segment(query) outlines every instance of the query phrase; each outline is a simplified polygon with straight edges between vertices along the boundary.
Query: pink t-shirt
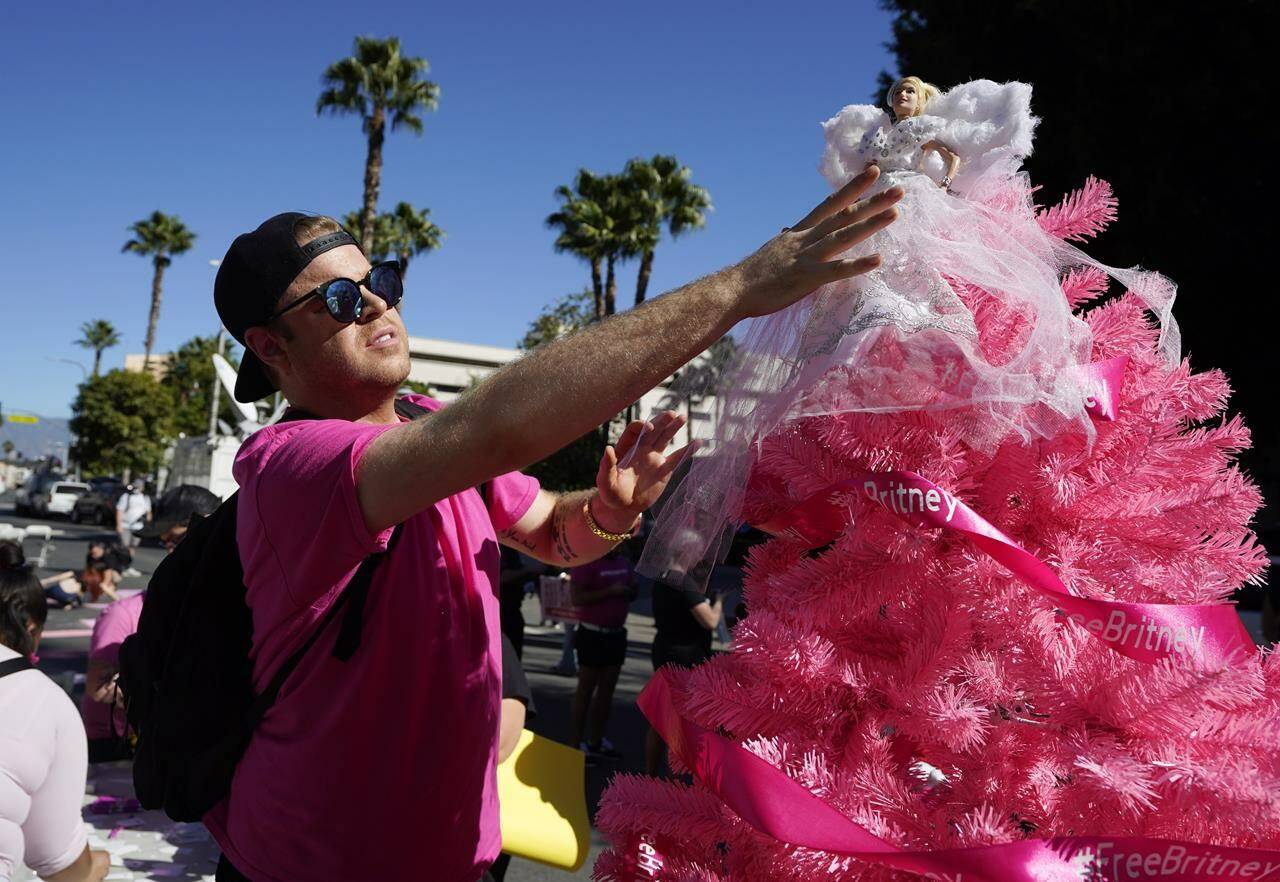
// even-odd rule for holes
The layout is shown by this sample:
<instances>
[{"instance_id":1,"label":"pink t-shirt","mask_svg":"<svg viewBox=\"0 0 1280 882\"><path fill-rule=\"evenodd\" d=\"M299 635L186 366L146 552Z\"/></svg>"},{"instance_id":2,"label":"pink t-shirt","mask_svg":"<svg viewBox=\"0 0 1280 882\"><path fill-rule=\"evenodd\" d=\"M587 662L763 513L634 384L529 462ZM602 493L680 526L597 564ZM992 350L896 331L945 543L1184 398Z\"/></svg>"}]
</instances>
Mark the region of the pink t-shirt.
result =
<instances>
[{"instance_id":1,"label":"pink t-shirt","mask_svg":"<svg viewBox=\"0 0 1280 882\"><path fill-rule=\"evenodd\" d=\"M294 882L298 879L475 882L500 849L495 767L501 687L501 649L497 597L499 550L494 531L508 528L528 510L540 487L535 479L514 472L492 480L489 511L475 489L444 499L405 521L395 548L376 571L366 605L360 647L346 664L331 656L342 615L301 661L266 714L236 770L229 798L206 815L204 821L235 867L257 882ZM370 443L393 426L325 420L282 423L262 429L244 443L233 466L238 485L238 542L254 624L253 653L255 690L264 690L279 665L302 643L368 554L386 547L392 530L371 536L364 523L355 492L355 467ZM440 403L415 395L412 400L434 410Z\"/></svg>"},{"instance_id":2,"label":"pink t-shirt","mask_svg":"<svg viewBox=\"0 0 1280 882\"><path fill-rule=\"evenodd\" d=\"M626 557L620 554L610 554L605 557L584 565L572 568L569 572L571 583L584 588L597 589L620 583L630 586L633 575L632 565ZM624 628L629 608L629 600L624 596L613 596L594 603L579 605L580 621L601 627L612 628Z\"/></svg>"},{"instance_id":3,"label":"pink t-shirt","mask_svg":"<svg viewBox=\"0 0 1280 882\"><path fill-rule=\"evenodd\" d=\"M118 669L119 649L124 639L137 631L144 595L140 593L114 602L101 612L94 625L88 657L90 662L99 662ZM81 711L88 739L103 739L113 737L111 725L112 704L93 700L87 692L81 699ZM115 738L120 736L127 730L123 708L115 707Z\"/></svg>"}]
</instances>

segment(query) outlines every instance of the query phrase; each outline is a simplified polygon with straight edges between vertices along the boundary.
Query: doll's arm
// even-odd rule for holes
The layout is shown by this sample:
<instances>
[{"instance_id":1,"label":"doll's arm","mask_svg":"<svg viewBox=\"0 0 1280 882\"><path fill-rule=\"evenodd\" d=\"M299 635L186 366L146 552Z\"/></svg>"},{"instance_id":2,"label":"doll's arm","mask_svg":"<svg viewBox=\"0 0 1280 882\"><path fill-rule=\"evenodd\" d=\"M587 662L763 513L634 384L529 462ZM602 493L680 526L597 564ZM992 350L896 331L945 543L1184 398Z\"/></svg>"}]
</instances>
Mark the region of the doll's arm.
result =
<instances>
[{"instance_id":1,"label":"doll's arm","mask_svg":"<svg viewBox=\"0 0 1280 882\"><path fill-rule=\"evenodd\" d=\"M948 170L940 184L944 189L948 189L960 166L961 162L959 155L944 143L934 138L921 145L921 157L925 156L930 151L938 152L947 164Z\"/></svg>"}]
</instances>

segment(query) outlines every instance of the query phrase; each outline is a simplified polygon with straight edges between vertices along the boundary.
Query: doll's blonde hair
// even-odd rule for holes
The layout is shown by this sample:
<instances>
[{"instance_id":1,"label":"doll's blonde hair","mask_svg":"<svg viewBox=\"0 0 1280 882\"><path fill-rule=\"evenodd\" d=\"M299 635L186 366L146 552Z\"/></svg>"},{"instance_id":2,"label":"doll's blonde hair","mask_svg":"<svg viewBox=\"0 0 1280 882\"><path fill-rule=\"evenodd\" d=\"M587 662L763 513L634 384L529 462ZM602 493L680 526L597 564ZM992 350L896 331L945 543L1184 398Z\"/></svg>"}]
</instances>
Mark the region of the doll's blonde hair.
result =
<instances>
[{"instance_id":1,"label":"doll's blonde hair","mask_svg":"<svg viewBox=\"0 0 1280 882\"><path fill-rule=\"evenodd\" d=\"M917 95L917 106L911 116L918 116L923 114L929 102L940 95L940 90L935 86L915 76L907 76L896 81L888 92L886 98L886 102L892 111L893 105L893 100L898 90L904 85L910 85L914 87Z\"/></svg>"}]
</instances>

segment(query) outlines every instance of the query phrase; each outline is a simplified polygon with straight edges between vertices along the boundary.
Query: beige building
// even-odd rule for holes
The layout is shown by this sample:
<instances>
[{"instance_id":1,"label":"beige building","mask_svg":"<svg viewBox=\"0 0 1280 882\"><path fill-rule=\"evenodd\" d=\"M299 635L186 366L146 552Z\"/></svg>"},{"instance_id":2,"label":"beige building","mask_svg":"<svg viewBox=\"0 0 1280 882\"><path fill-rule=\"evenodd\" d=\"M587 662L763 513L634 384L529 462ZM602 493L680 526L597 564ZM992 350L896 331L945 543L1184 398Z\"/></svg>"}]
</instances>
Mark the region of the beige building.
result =
<instances>
[{"instance_id":1,"label":"beige building","mask_svg":"<svg viewBox=\"0 0 1280 882\"><path fill-rule=\"evenodd\" d=\"M412 336L408 339L411 362L409 379L427 384L440 401L450 401L475 382L522 355L522 350ZM715 397L702 398L689 407L685 402L674 400L669 381L641 398L638 417L646 417L656 409L677 408L689 416L691 429L696 437L708 437L716 411Z\"/></svg>"},{"instance_id":2,"label":"beige building","mask_svg":"<svg viewBox=\"0 0 1280 882\"><path fill-rule=\"evenodd\" d=\"M173 357L173 353L152 353L149 365L149 371L155 379L159 380L163 378ZM125 358L124 371L142 373L147 356L143 354L127 354Z\"/></svg>"}]
</instances>

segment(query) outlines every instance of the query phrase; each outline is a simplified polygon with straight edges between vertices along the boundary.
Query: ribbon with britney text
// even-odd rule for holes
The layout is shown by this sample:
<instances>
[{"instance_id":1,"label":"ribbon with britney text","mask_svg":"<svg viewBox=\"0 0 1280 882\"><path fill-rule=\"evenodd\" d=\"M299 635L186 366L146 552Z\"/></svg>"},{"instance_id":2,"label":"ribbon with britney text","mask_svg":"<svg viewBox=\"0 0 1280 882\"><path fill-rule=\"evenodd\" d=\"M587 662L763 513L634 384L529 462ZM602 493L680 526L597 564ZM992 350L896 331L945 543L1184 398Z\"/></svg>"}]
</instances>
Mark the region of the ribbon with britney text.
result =
<instances>
[{"instance_id":1,"label":"ribbon with britney text","mask_svg":"<svg viewBox=\"0 0 1280 882\"><path fill-rule=\"evenodd\" d=\"M978 547L1028 585L1053 600L1064 616L1117 652L1148 664L1173 655L1186 655L1219 665L1257 650L1232 605L1191 605L1119 602L1081 597L1071 594L1051 568L951 494L929 480L911 471L867 472L834 485L754 526L771 534L793 538L815 548L833 541L848 525L850 514L843 497L851 491L861 492L915 526L952 530L968 536Z\"/></svg>"},{"instance_id":2,"label":"ribbon with britney text","mask_svg":"<svg viewBox=\"0 0 1280 882\"><path fill-rule=\"evenodd\" d=\"M637 700L651 724L696 778L750 826L784 843L829 852L917 873L928 879L950 882L1096 882L1143 879L1189 882L1236 880L1243 882L1275 882L1280 879L1280 851L1207 845L1142 837L1083 836L1025 840L989 846L931 851L906 851L879 838L761 758L737 744L681 716L672 699L669 669L659 670ZM642 838L634 842L636 879L662 880L665 858L660 848Z\"/></svg>"}]
</instances>

